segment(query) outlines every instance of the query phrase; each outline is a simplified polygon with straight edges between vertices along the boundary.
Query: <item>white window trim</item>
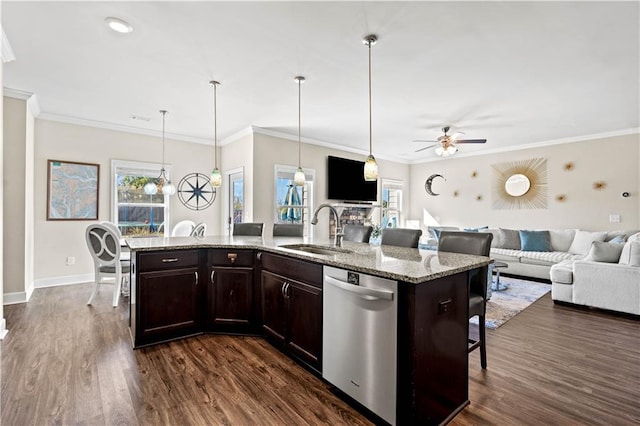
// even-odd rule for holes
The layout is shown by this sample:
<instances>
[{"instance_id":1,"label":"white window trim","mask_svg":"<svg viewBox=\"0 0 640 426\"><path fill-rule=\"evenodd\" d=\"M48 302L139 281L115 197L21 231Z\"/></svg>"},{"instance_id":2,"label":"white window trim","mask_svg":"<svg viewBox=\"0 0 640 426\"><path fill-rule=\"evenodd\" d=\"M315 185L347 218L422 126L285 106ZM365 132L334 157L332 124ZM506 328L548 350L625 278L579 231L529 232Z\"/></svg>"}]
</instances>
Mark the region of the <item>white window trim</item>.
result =
<instances>
[{"instance_id":1,"label":"white window trim","mask_svg":"<svg viewBox=\"0 0 640 426\"><path fill-rule=\"evenodd\" d=\"M110 221L115 223L117 215L117 191L116 168L126 168L137 169L150 172L150 176L156 177L160 175L160 171L163 166L163 164L158 163L111 159L111 171L110 180L111 184L110 199ZM164 236L167 237L170 235L171 225L171 219L170 196L164 195ZM166 178L170 178L171 169L170 165L164 164Z\"/></svg>"},{"instance_id":2,"label":"white window trim","mask_svg":"<svg viewBox=\"0 0 640 426\"><path fill-rule=\"evenodd\" d=\"M390 211L398 213L399 221L398 226L403 226L404 220L403 209L405 189L404 188L404 183L402 180L388 179L380 179L380 216L379 220L380 224L382 224L385 211ZM402 191L402 199L398 208L384 208L384 188L397 189Z\"/></svg>"},{"instance_id":3,"label":"white window trim","mask_svg":"<svg viewBox=\"0 0 640 426\"><path fill-rule=\"evenodd\" d=\"M273 186L273 199L274 203L273 216L273 222L277 223L276 217L279 206L277 204L277 178L278 172L282 172L294 174L298 168L297 166L274 164ZM308 216L310 219L313 213L316 180L315 179L316 170L302 167L304 173L307 181L311 182L311 193L307 196L308 204L300 206L307 209ZM312 237L313 232L312 226L307 224L306 232L306 236Z\"/></svg>"}]
</instances>

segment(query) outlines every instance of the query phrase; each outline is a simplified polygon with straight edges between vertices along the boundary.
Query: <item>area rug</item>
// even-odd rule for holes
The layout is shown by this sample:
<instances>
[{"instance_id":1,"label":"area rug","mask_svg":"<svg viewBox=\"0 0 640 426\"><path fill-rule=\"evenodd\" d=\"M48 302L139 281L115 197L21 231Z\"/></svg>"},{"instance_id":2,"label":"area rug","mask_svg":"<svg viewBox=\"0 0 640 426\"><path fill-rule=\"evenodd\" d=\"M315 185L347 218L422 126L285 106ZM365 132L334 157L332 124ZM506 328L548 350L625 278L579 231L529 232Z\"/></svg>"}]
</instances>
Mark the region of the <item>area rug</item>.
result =
<instances>
[{"instance_id":1,"label":"area rug","mask_svg":"<svg viewBox=\"0 0 640 426\"><path fill-rule=\"evenodd\" d=\"M504 283L509 287L503 291L492 291L491 297L487 304L485 324L486 328L495 329L499 327L522 311L551 290L551 285L542 283L501 276L500 281L501 287ZM476 316L470 319L470 323L478 324L478 317Z\"/></svg>"}]
</instances>

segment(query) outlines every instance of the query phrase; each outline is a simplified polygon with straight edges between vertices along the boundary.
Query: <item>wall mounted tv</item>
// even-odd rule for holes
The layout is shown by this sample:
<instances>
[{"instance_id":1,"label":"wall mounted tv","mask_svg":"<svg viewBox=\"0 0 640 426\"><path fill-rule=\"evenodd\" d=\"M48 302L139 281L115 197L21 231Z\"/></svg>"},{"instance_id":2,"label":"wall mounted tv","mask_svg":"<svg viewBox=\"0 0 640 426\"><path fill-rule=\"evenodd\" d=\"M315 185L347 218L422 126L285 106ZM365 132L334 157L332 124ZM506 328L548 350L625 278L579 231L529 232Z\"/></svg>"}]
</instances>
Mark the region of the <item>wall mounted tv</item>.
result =
<instances>
[{"instance_id":1,"label":"wall mounted tv","mask_svg":"<svg viewBox=\"0 0 640 426\"><path fill-rule=\"evenodd\" d=\"M327 181L328 183L327 198L331 200L337 200L345 202L373 202L377 201L377 181L365 181L363 173L364 167L364 162L332 156L328 156Z\"/></svg>"}]
</instances>

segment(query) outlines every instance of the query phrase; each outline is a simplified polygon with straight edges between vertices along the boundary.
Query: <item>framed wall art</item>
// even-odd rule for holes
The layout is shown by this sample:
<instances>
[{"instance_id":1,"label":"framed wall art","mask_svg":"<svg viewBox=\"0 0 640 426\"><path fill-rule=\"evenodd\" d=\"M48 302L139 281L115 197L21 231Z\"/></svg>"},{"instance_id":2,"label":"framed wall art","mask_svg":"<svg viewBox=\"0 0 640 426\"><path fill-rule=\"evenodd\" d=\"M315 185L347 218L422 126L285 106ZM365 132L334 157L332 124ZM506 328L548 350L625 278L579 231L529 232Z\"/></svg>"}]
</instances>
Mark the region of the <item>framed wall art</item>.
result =
<instances>
[{"instance_id":1,"label":"framed wall art","mask_svg":"<svg viewBox=\"0 0 640 426\"><path fill-rule=\"evenodd\" d=\"M99 204L99 164L94 164L55 160L48 160L47 175L47 220L97 220Z\"/></svg>"}]
</instances>

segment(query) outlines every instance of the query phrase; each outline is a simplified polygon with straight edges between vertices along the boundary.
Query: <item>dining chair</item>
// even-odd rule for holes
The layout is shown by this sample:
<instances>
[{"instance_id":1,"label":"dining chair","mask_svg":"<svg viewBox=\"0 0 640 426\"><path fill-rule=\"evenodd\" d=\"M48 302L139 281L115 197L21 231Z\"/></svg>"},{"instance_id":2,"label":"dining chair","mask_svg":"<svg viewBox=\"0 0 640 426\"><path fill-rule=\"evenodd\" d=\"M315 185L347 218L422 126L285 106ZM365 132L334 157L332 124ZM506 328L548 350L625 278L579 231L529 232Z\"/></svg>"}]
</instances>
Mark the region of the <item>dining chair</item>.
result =
<instances>
[{"instance_id":1,"label":"dining chair","mask_svg":"<svg viewBox=\"0 0 640 426\"><path fill-rule=\"evenodd\" d=\"M263 223L256 223L246 222L244 223L235 223L233 227L233 236L262 236L263 228Z\"/></svg>"},{"instance_id":2,"label":"dining chair","mask_svg":"<svg viewBox=\"0 0 640 426\"><path fill-rule=\"evenodd\" d=\"M194 222L190 220L182 220L176 224L172 230L171 235L172 237L181 236L190 236L195 226Z\"/></svg>"},{"instance_id":3,"label":"dining chair","mask_svg":"<svg viewBox=\"0 0 640 426\"><path fill-rule=\"evenodd\" d=\"M382 230L381 245L388 245L401 247L418 248L419 239L422 234L422 230L418 229L400 228L386 228Z\"/></svg>"},{"instance_id":4,"label":"dining chair","mask_svg":"<svg viewBox=\"0 0 640 426\"><path fill-rule=\"evenodd\" d=\"M207 227L206 223L201 222L194 226L194 227L190 235L190 236L203 237L205 235Z\"/></svg>"},{"instance_id":5,"label":"dining chair","mask_svg":"<svg viewBox=\"0 0 640 426\"><path fill-rule=\"evenodd\" d=\"M477 315L479 318L479 340L468 339L469 344L468 351L469 353L479 347L480 349L481 365L484 370L487 366L486 347L486 333L485 322L487 295L487 291L489 279L489 267L485 266L471 271L469 275L469 319ZM468 232L442 231L438 243L438 252L446 252L466 254L489 257L493 235L490 233Z\"/></svg>"},{"instance_id":6,"label":"dining chair","mask_svg":"<svg viewBox=\"0 0 640 426\"><path fill-rule=\"evenodd\" d=\"M87 227L85 233L85 237L88 248L94 262L94 274L95 288L86 304L91 305L102 284L109 283L113 280L114 287L113 302L113 307L117 307L123 279L130 271L130 261L120 261L121 253L120 238L110 227L102 224L92 224Z\"/></svg>"},{"instance_id":7,"label":"dining chair","mask_svg":"<svg viewBox=\"0 0 640 426\"><path fill-rule=\"evenodd\" d=\"M280 236L285 237L303 237L304 230L302 224L275 224L274 222L273 227L272 235L275 237Z\"/></svg>"},{"instance_id":8,"label":"dining chair","mask_svg":"<svg viewBox=\"0 0 640 426\"><path fill-rule=\"evenodd\" d=\"M368 243L370 239L373 230L373 226L358 225L348 224L343 227L343 241L359 242Z\"/></svg>"}]
</instances>

